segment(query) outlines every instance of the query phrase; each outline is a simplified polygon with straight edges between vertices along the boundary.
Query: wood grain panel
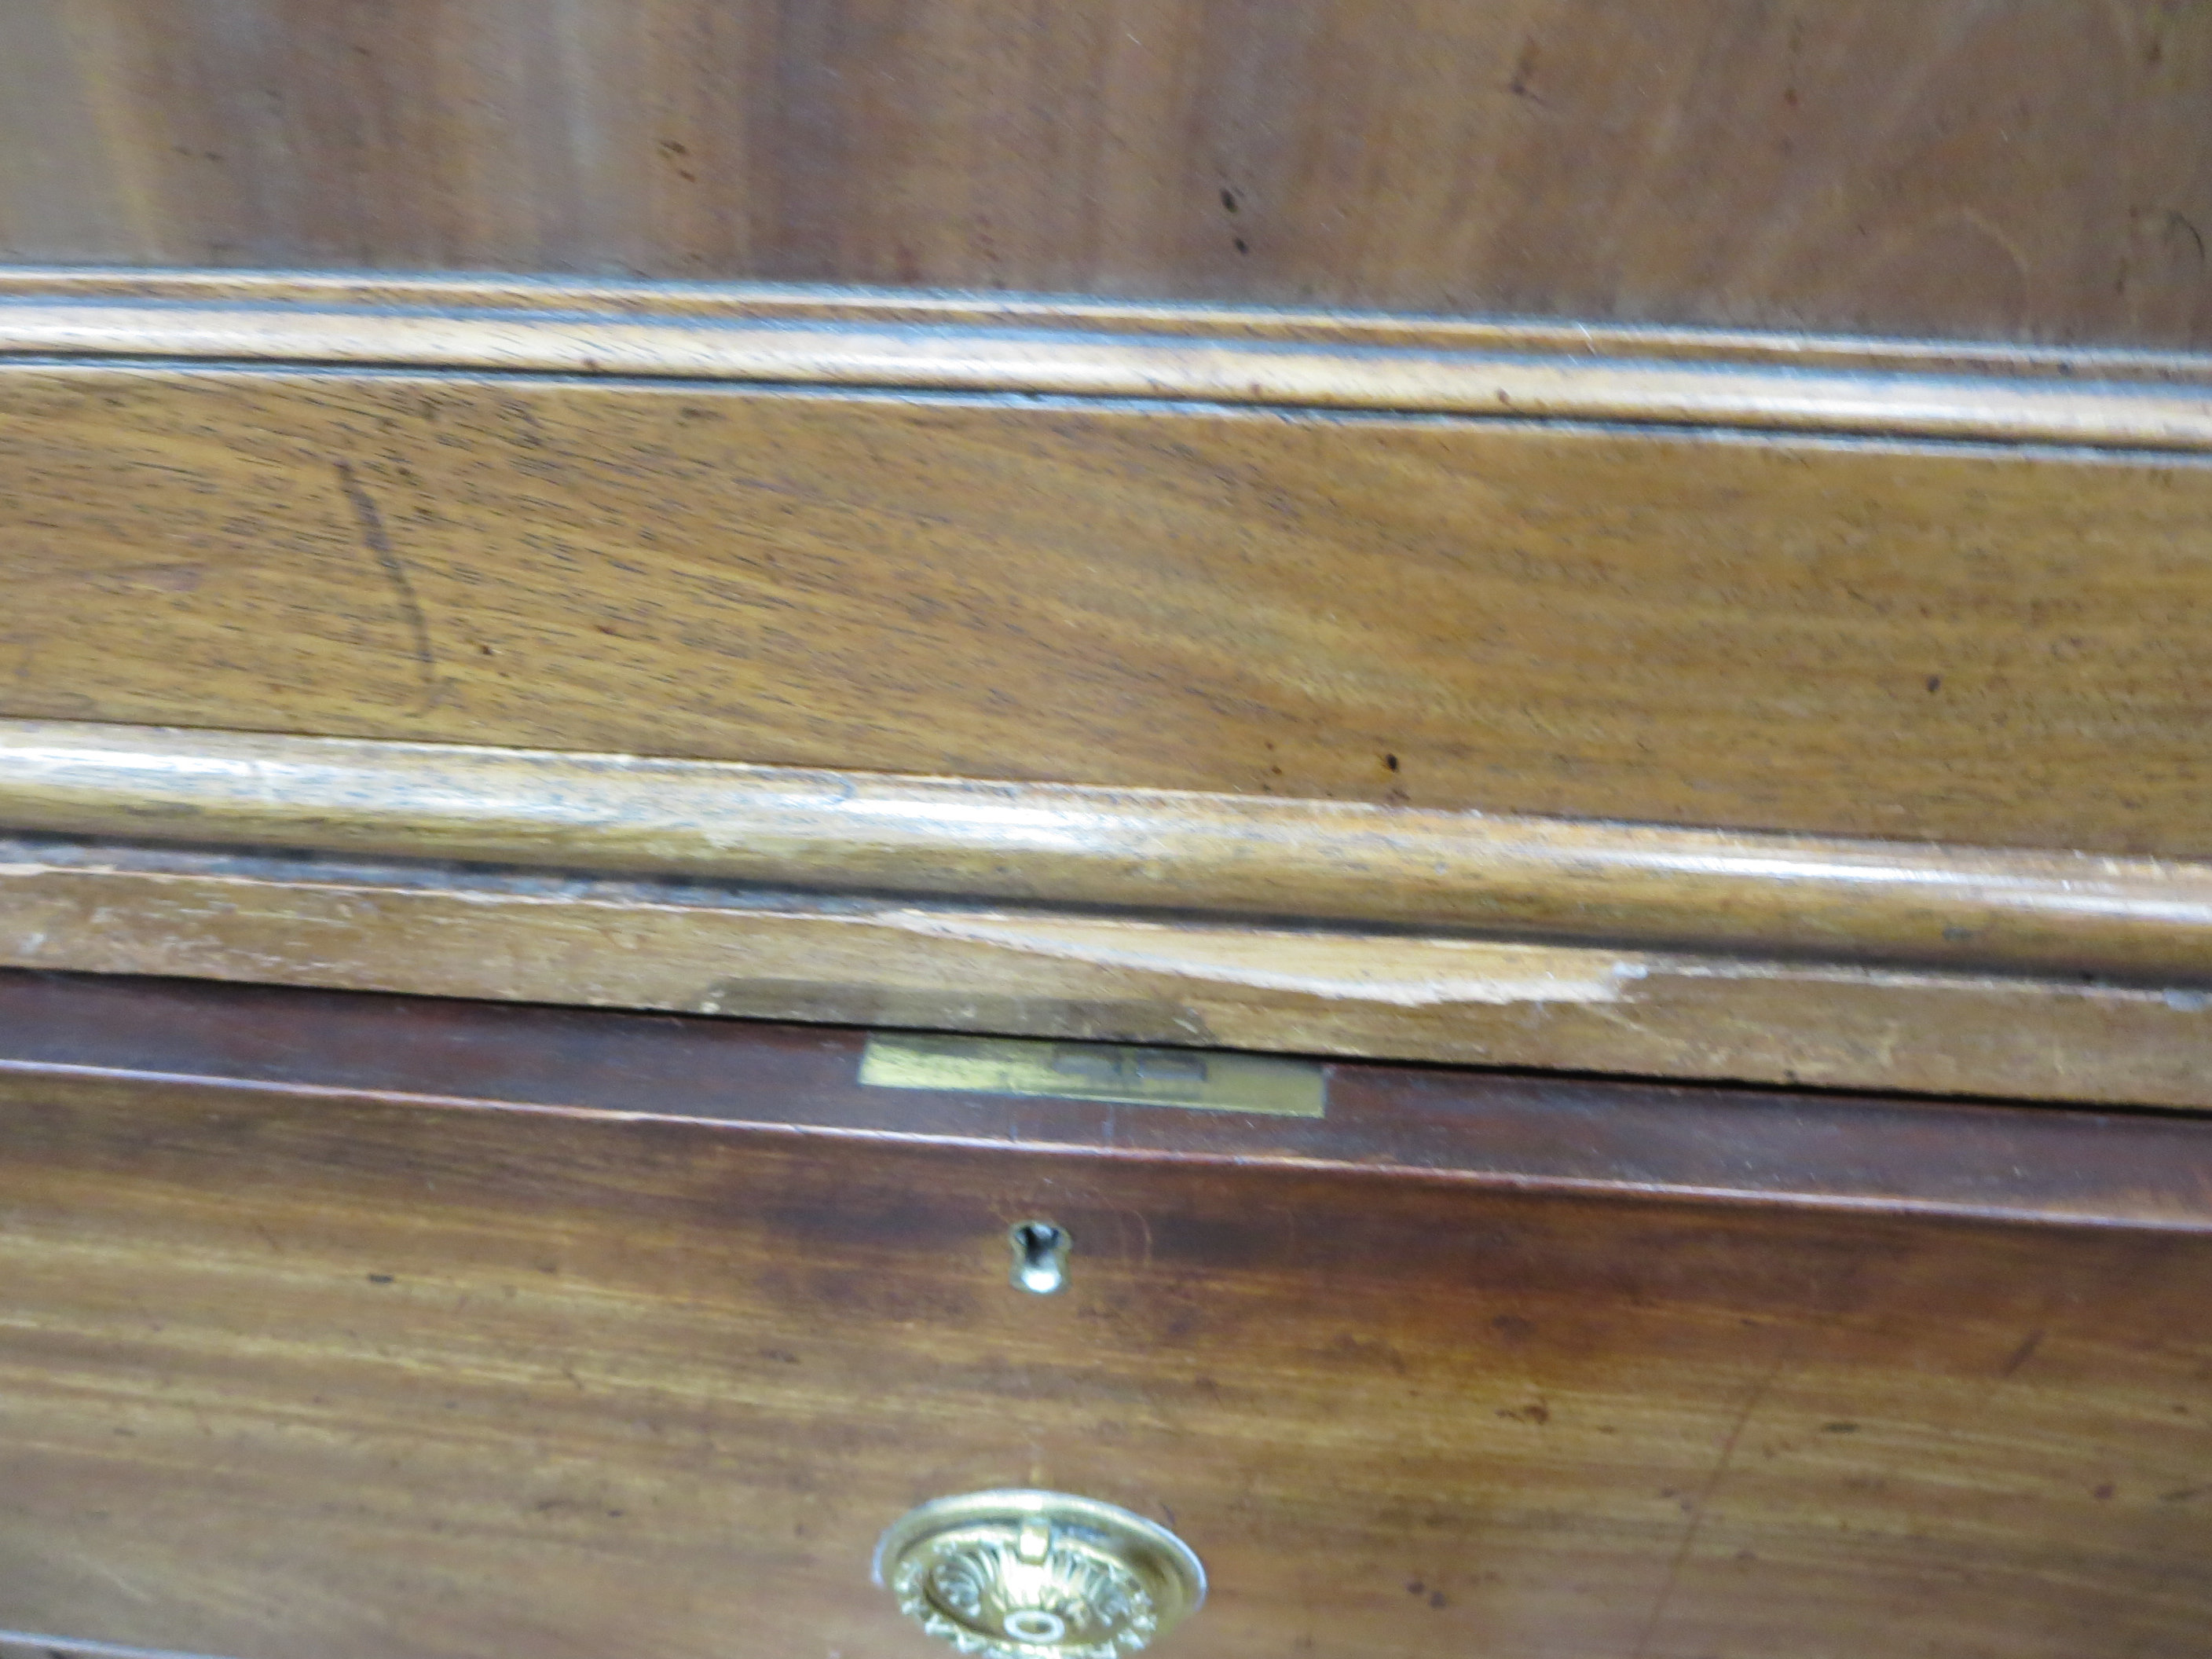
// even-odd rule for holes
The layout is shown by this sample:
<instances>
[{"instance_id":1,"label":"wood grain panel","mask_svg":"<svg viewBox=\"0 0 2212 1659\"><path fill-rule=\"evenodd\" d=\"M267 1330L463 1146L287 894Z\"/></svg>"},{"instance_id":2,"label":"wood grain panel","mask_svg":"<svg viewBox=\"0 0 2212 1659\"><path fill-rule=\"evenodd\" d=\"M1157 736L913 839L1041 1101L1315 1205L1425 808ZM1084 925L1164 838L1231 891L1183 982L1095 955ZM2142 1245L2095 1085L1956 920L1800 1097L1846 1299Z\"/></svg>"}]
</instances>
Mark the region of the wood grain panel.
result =
<instances>
[{"instance_id":1,"label":"wood grain panel","mask_svg":"<svg viewBox=\"0 0 2212 1659\"><path fill-rule=\"evenodd\" d=\"M1504 942L1475 939L811 895L742 888L35 840L0 841L0 964L822 1022L1862 1089L2212 1109L2212 994L2191 986L2151 987Z\"/></svg>"},{"instance_id":2,"label":"wood grain panel","mask_svg":"<svg viewBox=\"0 0 2212 1659\"><path fill-rule=\"evenodd\" d=\"M1073 13L1011 0L585 1L557 12L511 0L453 0L394 9L334 0L27 0L0 16L0 144L19 161L0 173L0 248L9 258L144 264L536 270L869 283L2159 344L2212 342L2203 240L2212 227L2206 148L2212 21L2165 0L1993 10L1972 0L1845 0L1748 8L1732 0L1544 0L1370 7L1352 0L1129 0Z\"/></svg>"},{"instance_id":3,"label":"wood grain panel","mask_svg":"<svg viewBox=\"0 0 2212 1659\"><path fill-rule=\"evenodd\" d=\"M730 1652L926 1655L865 1580L876 1531L920 1498L1011 1481L1060 1484L1172 1521L1206 1559L1215 1594L1181 1647L1229 1658L1437 1659L1497 1646L1527 1655L1914 1652L1929 1659L2177 1659L2197 1652L2208 1604L2191 1516L2212 1478L2201 1301L2211 1264L2201 1123L2051 1112L1779 1101L1344 1068L1325 1123L1120 1108L1113 1155L1073 1155L1106 1109L855 1089L854 1037L686 1022L432 1006L356 1016L263 991L161 1013L164 991L104 985L57 1026L70 992L49 981L7 996L0 1243L9 1281L0 1613L13 1628L261 1659ZM1933 1181L2021 1198L2045 1180L2082 1194L2106 1226L1998 1224L1905 1212L1899 1201ZM1067 1292L1029 1298L1006 1285L1005 1228L1030 1214L1058 1219L1078 1240ZM1425 1180L1310 1164L1249 1139L1325 1133L1427 1159ZM1766 1158L1771 1196L1729 1205L1632 1193L1700 1163L1740 1173ZM2077 1140L2089 1158L2033 1158L2028 1182L1989 1177L2014 1134ZM902 1133L804 1129L857 1112L912 1114ZM2155 1185L2181 1202L2175 1225L2144 1227L2141 1194ZM1887 1195L1875 1212L1823 1206L1834 1184ZM412 1056L448 1101L397 1096ZM499 1100L591 1102L574 1116L497 1108ZM1546 1158L1606 1173L1599 1200ZM625 1121L625 1105L725 1121Z\"/></svg>"},{"instance_id":4,"label":"wood grain panel","mask_svg":"<svg viewBox=\"0 0 2212 1659\"><path fill-rule=\"evenodd\" d=\"M0 629L0 713L689 756L851 769L1227 791L1855 835L2187 855L2212 851L2204 583L2212 477L2197 461L1430 419L1328 416L1117 403L784 394L715 386L416 374L16 366L0 376L0 566L14 604Z\"/></svg>"}]
</instances>

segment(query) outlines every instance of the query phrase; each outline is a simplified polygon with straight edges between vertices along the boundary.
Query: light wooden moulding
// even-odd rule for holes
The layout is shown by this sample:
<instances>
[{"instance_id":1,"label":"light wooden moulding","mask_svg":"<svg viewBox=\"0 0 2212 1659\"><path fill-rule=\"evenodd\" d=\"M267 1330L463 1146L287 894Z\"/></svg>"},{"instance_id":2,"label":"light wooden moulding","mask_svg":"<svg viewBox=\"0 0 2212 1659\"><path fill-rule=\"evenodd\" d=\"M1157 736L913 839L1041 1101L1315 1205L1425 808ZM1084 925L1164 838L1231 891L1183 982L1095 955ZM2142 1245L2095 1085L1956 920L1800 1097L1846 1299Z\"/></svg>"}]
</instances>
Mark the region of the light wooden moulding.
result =
<instances>
[{"instance_id":1,"label":"light wooden moulding","mask_svg":"<svg viewBox=\"0 0 2212 1659\"><path fill-rule=\"evenodd\" d=\"M836 774L704 763L21 720L0 725L0 817L20 830L133 841L17 841L0 865L0 958L19 965L203 975L457 995L1513 1064L2201 1104L2212 872L2193 864L1516 819L1365 805ZM2054 969L2091 963L2107 981L2069 983ZM313 849L318 859L267 857L259 848Z\"/></svg>"}]
</instances>

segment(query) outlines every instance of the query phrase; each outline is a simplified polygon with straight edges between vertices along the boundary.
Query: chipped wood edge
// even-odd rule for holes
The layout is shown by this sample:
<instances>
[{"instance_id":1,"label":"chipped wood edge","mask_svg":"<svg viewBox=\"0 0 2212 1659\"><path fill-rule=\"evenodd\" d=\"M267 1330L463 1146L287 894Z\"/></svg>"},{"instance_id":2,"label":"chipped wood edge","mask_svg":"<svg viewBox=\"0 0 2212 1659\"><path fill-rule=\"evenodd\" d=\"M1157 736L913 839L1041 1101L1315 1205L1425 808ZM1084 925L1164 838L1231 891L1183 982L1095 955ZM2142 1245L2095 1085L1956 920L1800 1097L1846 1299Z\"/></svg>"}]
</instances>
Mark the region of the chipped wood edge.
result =
<instances>
[{"instance_id":1,"label":"chipped wood edge","mask_svg":"<svg viewBox=\"0 0 2212 1659\"><path fill-rule=\"evenodd\" d=\"M215 1659L215 1656L180 1650L135 1647L102 1642L53 1637L33 1632L0 1631L0 1659Z\"/></svg>"},{"instance_id":2,"label":"chipped wood edge","mask_svg":"<svg viewBox=\"0 0 2212 1659\"><path fill-rule=\"evenodd\" d=\"M712 880L1162 913L1271 918L1665 950L1992 972L2116 975L2158 983L2212 981L2212 863L1517 817L1357 803L844 773L709 762L43 720L0 720L0 824L16 830Z\"/></svg>"},{"instance_id":3,"label":"chipped wood edge","mask_svg":"<svg viewBox=\"0 0 2212 1659\"><path fill-rule=\"evenodd\" d=\"M1375 318L1059 302L541 282L28 272L0 283L0 358L124 360L666 378L783 386L1166 400L1360 411L1711 427L1746 430L2191 452L2212 451L2212 360L2176 354L2041 352L1729 333Z\"/></svg>"},{"instance_id":4,"label":"chipped wood edge","mask_svg":"<svg viewBox=\"0 0 2212 1659\"><path fill-rule=\"evenodd\" d=\"M0 964L26 969L143 975L830 1023L1719 1080L2194 1109L2212 1109L2212 994L2197 991L1726 959L1674 953L800 894L520 872L276 859L169 848L19 840L0 844Z\"/></svg>"}]
</instances>

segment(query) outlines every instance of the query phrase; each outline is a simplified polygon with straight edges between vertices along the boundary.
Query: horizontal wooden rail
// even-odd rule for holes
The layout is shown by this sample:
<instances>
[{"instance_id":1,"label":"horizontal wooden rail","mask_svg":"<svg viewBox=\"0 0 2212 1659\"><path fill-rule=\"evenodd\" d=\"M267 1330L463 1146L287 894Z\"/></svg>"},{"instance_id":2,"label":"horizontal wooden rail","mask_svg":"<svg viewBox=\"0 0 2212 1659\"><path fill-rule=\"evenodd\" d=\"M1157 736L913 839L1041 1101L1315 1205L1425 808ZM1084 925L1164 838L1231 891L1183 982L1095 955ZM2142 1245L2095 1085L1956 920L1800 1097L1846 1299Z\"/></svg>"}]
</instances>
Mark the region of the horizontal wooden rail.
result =
<instances>
[{"instance_id":1,"label":"horizontal wooden rail","mask_svg":"<svg viewBox=\"0 0 2212 1659\"><path fill-rule=\"evenodd\" d=\"M2191 981L2212 978L2212 866L2193 862L1537 819L1336 802L867 775L677 760L46 721L0 721L0 826L40 831L768 882L807 887L1408 927L1662 948Z\"/></svg>"},{"instance_id":2,"label":"horizontal wooden rail","mask_svg":"<svg viewBox=\"0 0 2212 1659\"><path fill-rule=\"evenodd\" d=\"M32 969L276 983L495 1001L591 1006L812 1022L1885 1091L2212 1109L2212 990L2152 984L1686 953L1230 917L1158 917L945 898L811 893L750 885L25 835L0 842L0 964Z\"/></svg>"},{"instance_id":3,"label":"horizontal wooden rail","mask_svg":"<svg viewBox=\"0 0 2212 1659\"><path fill-rule=\"evenodd\" d=\"M2202 452L2212 449L2212 367L2196 358L2135 354L1990 352L1673 331L1570 330L1553 325L1401 324L1162 308L810 299L703 301L676 289L657 301L635 291L568 285L271 279L140 284L48 275L0 286L0 356L180 360L665 378L729 382L1102 398Z\"/></svg>"}]
</instances>

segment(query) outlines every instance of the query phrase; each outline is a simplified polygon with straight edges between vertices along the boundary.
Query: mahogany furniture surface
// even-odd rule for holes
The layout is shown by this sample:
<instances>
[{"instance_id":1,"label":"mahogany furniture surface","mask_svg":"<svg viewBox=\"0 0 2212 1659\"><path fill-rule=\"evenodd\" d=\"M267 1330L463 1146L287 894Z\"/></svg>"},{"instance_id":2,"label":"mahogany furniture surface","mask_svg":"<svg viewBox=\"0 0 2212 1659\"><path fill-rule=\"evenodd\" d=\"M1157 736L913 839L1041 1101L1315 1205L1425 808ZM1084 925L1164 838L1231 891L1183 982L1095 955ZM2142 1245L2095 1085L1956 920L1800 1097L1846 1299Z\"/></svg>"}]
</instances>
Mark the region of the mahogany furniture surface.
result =
<instances>
[{"instance_id":1,"label":"mahogany furniture surface","mask_svg":"<svg viewBox=\"0 0 2212 1659\"><path fill-rule=\"evenodd\" d=\"M1211 1571L1211 1602L1159 1650L1204 1659L2196 1659L2212 1640L2212 9L2162 0L2004 7L1974 0L10 0L0 38L0 1659L924 1659L933 1649L869 1574L884 1528L927 1500L996 1488L1057 1488L1182 1534ZM1280 1066L1318 1115L880 1085L887 1054L1030 1038L1047 1078ZM1056 1294L1018 1288L1021 1237L1073 1241Z\"/></svg>"},{"instance_id":2,"label":"mahogany furniture surface","mask_svg":"<svg viewBox=\"0 0 2212 1659\"><path fill-rule=\"evenodd\" d=\"M6 1256L0 1626L84 1641L264 1656L817 1653L896 1659L929 1651L866 1575L875 1534L913 1503L941 1492L1028 1483L1086 1492L1173 1524L1206 1558L1214 1595L1170 1650L1200 1656L1700 1655L2179 1656L2200 1653L2208 1601L2200 1509L2212 1498L2212 1355L2200 1309L2212 1254L2212 1125L2185 1116L1776 1096L1340 1064L1320 1121L877 1089L855 1083L860 1033L711 1020L14 973L0 982L0 1249ZM1073 1232L1068 1288L1037 1297L1008 1285L1007 1228L1035 1217Z\"/></svg>"}]
</instances>

